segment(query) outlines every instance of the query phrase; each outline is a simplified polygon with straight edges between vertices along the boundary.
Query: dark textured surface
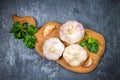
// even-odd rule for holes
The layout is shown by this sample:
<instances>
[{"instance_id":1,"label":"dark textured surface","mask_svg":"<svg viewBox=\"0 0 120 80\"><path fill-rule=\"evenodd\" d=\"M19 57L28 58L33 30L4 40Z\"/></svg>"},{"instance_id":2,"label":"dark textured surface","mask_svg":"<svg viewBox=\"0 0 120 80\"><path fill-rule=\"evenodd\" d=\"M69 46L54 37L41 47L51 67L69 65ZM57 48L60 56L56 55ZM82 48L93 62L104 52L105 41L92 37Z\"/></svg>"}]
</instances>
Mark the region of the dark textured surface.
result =
<instances>
[{"instance_id":1,"label":"dark textured surface","mask_svg":"<svg viewBox=\"0 0 120 80\"><path fill-rule=\"evenodd\" d=\"M120 75L120 0L5 0L0 0L0 52L0 80L119 80L120 78L119 73ZM93 71L89 73L85 74L80 74L69 71L65 69L58 64L54 62L45 59L38 55L36 51L34 49L32 50L25 47L21 40L18 40L14 39L13 34L10 34L9 31L12 26L12 21L11 16L12 14L16 14L21 16L25 16L29 15L34 17L36 19L37 23L37 27L39 27L48 21L56 21L62 23L63 23L68 20L76 20L80 22L86 27L90 29L94 30L104 35L104 36L106 40L106 50L97 68Z\"/></svg>"}]
</instances>

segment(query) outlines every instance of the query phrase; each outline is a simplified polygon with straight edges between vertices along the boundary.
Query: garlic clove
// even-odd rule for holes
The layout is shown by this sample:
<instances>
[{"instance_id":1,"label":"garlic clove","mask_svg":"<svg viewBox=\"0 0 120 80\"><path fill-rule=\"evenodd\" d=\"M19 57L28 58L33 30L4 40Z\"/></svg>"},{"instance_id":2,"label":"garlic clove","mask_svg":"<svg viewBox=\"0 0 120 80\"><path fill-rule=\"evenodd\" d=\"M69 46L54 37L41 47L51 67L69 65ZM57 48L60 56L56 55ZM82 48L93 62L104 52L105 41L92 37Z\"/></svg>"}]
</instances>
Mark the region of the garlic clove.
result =
<instances>
[{"instance_id":1,"label":"garlic clove","mask_svg":"<svg viewBox=\"0 0 120 80\"><path fill-rule=\"evenodd\" d=\"M55 28L55 26L53 25L49 25L45 27L43 31L43 36L45 37L49 35L50 33L51 35L51 33Z\"/></svg>"},{"instance_id":2,"label":"garlic clove","mask_svg":"<svg viewBox=\"0 0 120 80\"><path fill-rule=\"evenodd\" d=\"M93 63L93 61L91 57L89 57L88 61L85 62L85 64L83 64L83 67L88 68L86 67L90 67Z\"/></svg>"}]
</instances>

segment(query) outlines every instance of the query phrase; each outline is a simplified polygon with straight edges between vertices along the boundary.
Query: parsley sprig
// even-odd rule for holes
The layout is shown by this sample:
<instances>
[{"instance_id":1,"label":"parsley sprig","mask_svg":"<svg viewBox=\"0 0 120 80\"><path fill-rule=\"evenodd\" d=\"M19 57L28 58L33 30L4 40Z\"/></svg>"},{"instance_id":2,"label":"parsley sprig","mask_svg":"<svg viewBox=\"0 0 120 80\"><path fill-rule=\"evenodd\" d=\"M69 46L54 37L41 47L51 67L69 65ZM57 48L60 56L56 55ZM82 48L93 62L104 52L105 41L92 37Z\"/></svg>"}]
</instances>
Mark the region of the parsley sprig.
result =
<instances>
[{"instance_id":1,"label":"parsley sprig","mask_svg":"<svg viewBox=\"0 0 120 80\"><path fill-rule=\"evenodd\" d=\"M85 39L79 44L83 47L86 46L89 51L95 53L99 52L98 51L99 46L97 45L99 44L97 39L91 38L92 37Z\"/></svg>"},{"instance_id":2,"label":"parsley sprig","mask_svg":"<svg viewBox=\"0 0 120 80\"><path fill-rule=\"evenodd\" d=\"M14 33L14 37L17 39L23 39L23 42L27 47L32 49L33 48L34 48L36 40L36 37L34 35L37 31L37 30L33 25L29 25L26 23L25 22L22 26L20 23L21 22L16 22L15 24L14 22L12 29L11 28L10 33Z\"/></svg>"}]
</instances>

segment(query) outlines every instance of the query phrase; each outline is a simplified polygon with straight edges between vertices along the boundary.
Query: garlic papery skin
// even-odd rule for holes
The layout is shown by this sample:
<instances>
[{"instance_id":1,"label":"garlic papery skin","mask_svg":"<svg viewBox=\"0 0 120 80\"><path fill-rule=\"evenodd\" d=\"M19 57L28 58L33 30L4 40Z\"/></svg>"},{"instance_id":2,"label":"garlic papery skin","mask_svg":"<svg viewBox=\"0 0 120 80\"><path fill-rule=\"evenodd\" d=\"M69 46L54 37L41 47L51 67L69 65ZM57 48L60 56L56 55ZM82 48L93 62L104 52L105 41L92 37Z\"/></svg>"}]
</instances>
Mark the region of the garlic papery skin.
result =
<instances>
[{"instance_id":1,"label":"garlic papery skin","mask_svg":"<svg viewBox=\"0 0 120 80\"><path fill-rule=\"evenodd\" d=\"M79 65L87 60L88 55L85 49L79 45L77 44L73 44L69 45L69 46L65 48L65 50L63 54L63 57L67 63L71 66L79 66Z\"/></svg>"},{"instance_id":2,"label":"garlic papery skin","mask_svg":"<svg viewBox=\"0 0 120 80\"><path fill-rule=\"evenodd\" d=\"M46 58L50 60L57 60L61 57L65 47L63 43L57 38L50 38L46 40L43 46L43 53Z\"/></svg>"},{"instance_id":3,"label":"garlic papery skin","mask_svg":"<svg viewBox=\"0 0 120 80\"><path fill-rule=\"evenodd\" d=\"M85 32L82 24L76 21L67 21L67 22L63 24L60 28L59 35L60 35L60 39L63 41L67 42L68 44L72 44L77 42L81 40L82 40L82 39L84 36L84 32Z\"/></svg>"}]
</instances>

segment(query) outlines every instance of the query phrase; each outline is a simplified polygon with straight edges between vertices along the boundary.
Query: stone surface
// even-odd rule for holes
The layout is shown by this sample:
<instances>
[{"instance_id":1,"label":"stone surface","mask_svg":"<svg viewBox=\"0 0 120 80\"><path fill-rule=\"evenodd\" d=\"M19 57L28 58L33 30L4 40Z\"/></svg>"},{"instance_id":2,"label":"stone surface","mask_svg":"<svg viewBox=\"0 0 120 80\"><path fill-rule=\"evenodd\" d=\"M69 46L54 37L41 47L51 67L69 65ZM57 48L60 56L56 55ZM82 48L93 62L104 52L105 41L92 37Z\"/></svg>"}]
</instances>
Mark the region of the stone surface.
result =
<instances>
[{"instance_id":1,"label":"stone surface","mask_svg":"<svg viewBox=\"0 0 120 80\"><path fill-rule=\"evenodd\" d=\"M0 45L0 80L119 80L120 78L119 74L120 72L120 42L120 0L0 0ZM29 49L25 47L21 40L14 39L13 34L10 34L9 32L12 26L12 21L11 16L12 14L16 14L21 16L25 16L29 15L34 17L36 19L37 25L38 28L48 21L56 21L62 23L63 23L68 20L76 20L82 23L85 27L96 31L104 35L104 36L106 40L106 47L105 54L103 55L101 60L97 68L93 71L89 73L85 74L80 74L69 71L65 69L58 64L52 61L43 58L39 55L37 53L34 49Z\"/></svg>"}]
</instances>

